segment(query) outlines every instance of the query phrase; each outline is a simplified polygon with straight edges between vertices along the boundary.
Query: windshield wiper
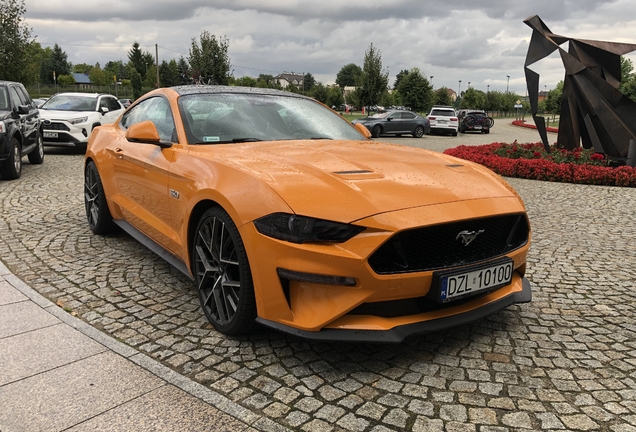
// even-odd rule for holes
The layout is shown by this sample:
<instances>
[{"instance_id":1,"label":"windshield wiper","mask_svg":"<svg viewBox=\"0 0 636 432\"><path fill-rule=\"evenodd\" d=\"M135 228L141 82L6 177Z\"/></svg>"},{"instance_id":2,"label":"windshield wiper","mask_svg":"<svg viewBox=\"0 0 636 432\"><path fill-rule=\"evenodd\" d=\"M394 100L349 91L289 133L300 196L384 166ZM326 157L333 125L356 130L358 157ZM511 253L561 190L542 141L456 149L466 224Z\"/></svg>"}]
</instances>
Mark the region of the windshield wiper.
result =
<instances>
[{"instance_id":1,"label":"windshield wiper","mask_svg":"<svg viewBox=\"0 0 636 432\"><path fill-rule=\"evenodd\" d=\"M332 138L330 137L323 136L321 137L312 137L309 139L314 140L332 140Z\"/></svg>"},{"instance_id":2,"label":"windshield wiper","mask_svg":"<svg viewBox=\"0 0 636 432\"><path fill-rule=\"evenodd\" d=\"M244 137L246 138L234 138L230 141L235 143L248 142L256 142L263 141L260 139L248 137Z\"/></svg>"}]
</instances>

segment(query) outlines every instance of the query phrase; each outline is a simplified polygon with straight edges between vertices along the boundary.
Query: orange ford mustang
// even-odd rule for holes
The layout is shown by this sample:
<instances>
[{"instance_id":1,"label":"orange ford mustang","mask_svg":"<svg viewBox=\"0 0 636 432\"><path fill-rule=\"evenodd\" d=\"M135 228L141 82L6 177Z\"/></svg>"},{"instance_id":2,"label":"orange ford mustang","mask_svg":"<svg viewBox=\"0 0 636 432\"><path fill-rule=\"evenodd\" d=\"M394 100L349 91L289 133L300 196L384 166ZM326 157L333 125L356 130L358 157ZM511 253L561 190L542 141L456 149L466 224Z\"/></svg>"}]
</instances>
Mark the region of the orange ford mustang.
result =
<instances>
[{"instance_id":1,"label":"orange ford mustang","mask_svg":"<svg viewBox=\"0 0 636 432\"><path fill-rule=\"evenodd\" d=\"M194 280L204 314L218 331L231 335L248 331L257 323L306 338L316 339L397 342L412 334L434 331L474 321L509 305L531 301L531 286L524 276L531 232L525 208L517 193L496 174L479 165L425 150L370 141L365 127L356 128L319 102L293 93L260 89L214 86L186 86L154 90L133 104L114 124L97 128L90 137L85 160L85 203L89 226L95 234L107 234L116 224Z\"/></svg>"}]
</instances>

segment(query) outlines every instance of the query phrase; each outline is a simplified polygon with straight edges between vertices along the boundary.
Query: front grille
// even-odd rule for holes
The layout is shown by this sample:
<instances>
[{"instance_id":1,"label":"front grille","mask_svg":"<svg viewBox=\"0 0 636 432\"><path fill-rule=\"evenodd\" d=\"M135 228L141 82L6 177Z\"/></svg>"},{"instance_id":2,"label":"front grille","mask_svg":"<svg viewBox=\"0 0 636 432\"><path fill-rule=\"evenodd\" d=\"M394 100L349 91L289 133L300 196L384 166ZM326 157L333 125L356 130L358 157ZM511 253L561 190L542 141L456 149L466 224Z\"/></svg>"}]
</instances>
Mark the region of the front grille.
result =
<instances>
[{"instance_id":1,"label":"front grille","mask_svg":"<svg viewBox=\"0 0 636 432\"><path fill-rule=\"evenodd\" d=\"M49 124L44 124L43 127L44 130L51 130L66 131L70 131L70 128L64 124L62 123L52 122Z\"/></svg>"},{"instance_id":2,"label":"front grille","mask_svg":"<svg viewBox=\"0 0 636 432\"><path fill-rule=\"evenodd\" d=\"M527 243L529 228L525 214L513 214L501 216L474 219L407 230L397 233L381 246L368 260L371 267L378 274L406 273L432 270L476 263L497 257L519 248ZM483 230L467 247L457 238L459 233L465 231L476 233Z\"/></svg>"}]
</instances>

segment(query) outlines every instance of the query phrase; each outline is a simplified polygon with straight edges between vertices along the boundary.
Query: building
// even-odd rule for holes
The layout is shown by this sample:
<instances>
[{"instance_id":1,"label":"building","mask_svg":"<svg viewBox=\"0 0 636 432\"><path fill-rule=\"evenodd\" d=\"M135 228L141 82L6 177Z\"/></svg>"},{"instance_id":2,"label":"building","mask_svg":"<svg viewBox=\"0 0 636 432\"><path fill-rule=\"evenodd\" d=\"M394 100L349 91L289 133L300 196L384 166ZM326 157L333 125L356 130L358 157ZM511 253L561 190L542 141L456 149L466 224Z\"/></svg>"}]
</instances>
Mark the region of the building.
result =
<instances>
[{"instance_id":1,"label":"building","mask_svg":"<svg viewBox=\"0 0 636 432\"><path fill-rule=\"evenodd\" d=\"M289 73L290 72L284 72L274 77L274 78L283 89L287 88L290 84L294 84L297 88L298 87L302 89L304 77L304 74L297 74L293 72Z\"/></svg>"},{"instance_id":2,"label":"building","mask_svg":"<svg viewBox=\"0 0 636 432\"><path fill-rule=\"evenodd\" d=\"M75 80L76 85L78 90L79 89L93 89L95 86L87 75L83 73L73 73L71 74Z\"/></svg>"}]
</instances>

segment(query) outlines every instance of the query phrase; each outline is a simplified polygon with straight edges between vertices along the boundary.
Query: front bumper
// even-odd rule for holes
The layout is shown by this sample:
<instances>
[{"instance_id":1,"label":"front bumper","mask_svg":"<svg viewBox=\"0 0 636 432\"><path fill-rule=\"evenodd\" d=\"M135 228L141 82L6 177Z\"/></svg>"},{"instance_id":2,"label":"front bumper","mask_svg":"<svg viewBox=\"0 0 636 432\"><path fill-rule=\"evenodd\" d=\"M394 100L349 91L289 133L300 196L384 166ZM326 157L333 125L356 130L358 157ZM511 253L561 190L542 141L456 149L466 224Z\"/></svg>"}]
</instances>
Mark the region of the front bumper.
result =
<instances>
[{"instance_id":1,"label":"front bumper","mask_svg":"<svg viewBox=\"0 0 636 432\"><path fill-rule=\"evenodd\" d=\"M66 122L55 121L43 125L43 141L44 145L61 146L74 146L86 144L88 141L88 137L90 134L90 125L86 123L72 125Z\"/></svg>"},{"instance_id":2,"label":"front bumper","mask_svg":"<svg viewBox=\"0 0 636 432\"><path fill-rule=\"evenodd\" d=\"M331 329L325 328L317 332L306 331L261 318L255 319L259 324L293 335L308 339L332 341L397 343L401 342L406 338L413 335L440 331L466 324L483 318L511 305L519 303L529 303L532 299L532 291L530 283L526 278L522 278L522 291L515 292L479 308L455 315L442 317L437 319L398 326L388 330Z\"/></svg>"}]
</instances>

